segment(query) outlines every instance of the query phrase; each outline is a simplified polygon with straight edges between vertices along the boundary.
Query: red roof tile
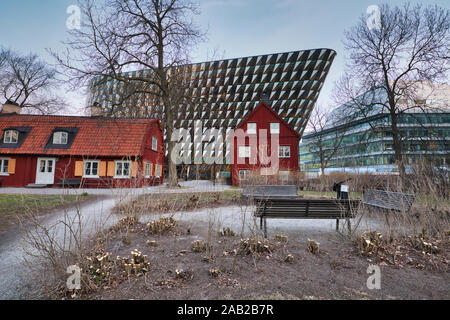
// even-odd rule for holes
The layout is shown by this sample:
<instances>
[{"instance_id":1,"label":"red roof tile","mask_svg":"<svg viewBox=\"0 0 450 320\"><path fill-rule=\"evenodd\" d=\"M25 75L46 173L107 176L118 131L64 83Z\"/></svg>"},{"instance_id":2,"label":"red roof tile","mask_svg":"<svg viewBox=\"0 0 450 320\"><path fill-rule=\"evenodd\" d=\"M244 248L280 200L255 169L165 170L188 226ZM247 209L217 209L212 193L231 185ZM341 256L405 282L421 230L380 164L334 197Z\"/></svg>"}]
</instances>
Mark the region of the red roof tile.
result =
<instances>
[{"instance_id":1,"label":"red roof tile","mask_svg":"<svg viewBox=\"0 0 450 320\"><path fill-rule=\"evenodd\" d=\"M143 143L149 128L154 125L160 126L159 120L155 119L131 118L113 118L91 117L61 116L48 116L26 115L9 114L7 115L0 115L0 138L3 137L3 130L12 127L30 127L32 128L25 140L19 148L0 148L0 154L27 154L50 155L105 156L117 156L124 157L141 155L143 148ZM68 149L49 149L45 148L52 132L56 127L61 128L79 128L71 147Z\"/></svg>"}]
</instances>

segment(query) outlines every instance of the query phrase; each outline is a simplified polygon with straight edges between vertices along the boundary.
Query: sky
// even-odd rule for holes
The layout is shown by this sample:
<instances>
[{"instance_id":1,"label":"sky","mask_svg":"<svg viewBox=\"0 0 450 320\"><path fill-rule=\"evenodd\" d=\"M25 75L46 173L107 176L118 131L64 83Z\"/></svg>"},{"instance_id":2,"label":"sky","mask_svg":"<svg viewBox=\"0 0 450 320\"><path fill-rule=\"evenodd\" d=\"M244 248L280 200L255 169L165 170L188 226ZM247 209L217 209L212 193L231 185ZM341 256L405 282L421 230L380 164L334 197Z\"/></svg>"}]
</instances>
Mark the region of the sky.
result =
<instances>
[{"instance_id":1,"label":"sky","mask_svg":"<svg viewBox=\"0 0 450 320\"><path fill-rule=\"evenodd\" d=\"M198 0L202 12L193 19L201 29L207 31L208 39L194 48L191 54L193 63L211 60L212 52L217 51L216 58L224 59L308 49L329 48L336 51L337 55L320 94L318 102L326 107L332 105L331 95L334 84L344 72L346 53L342 43L344 31L357 23L358 18L365 13L369 6L386 2L371 0ZM67 39L67 30L66 22L69 17L66 9L71 5L77 4L77 0L0 0L0 47L13 49L25 54L30 52L38 54L47 62L55 63L46 50L50 48L58 52L64 50L64 46L61 42ZM78 114L85 103L84 90L62 93L67 96L70 106L69 114ZM435 4L442 7L450 8L450 0L423 0L410 3ZM389 0L389 5L401 5L406 1Z\"/></svg>"}]
</instances>

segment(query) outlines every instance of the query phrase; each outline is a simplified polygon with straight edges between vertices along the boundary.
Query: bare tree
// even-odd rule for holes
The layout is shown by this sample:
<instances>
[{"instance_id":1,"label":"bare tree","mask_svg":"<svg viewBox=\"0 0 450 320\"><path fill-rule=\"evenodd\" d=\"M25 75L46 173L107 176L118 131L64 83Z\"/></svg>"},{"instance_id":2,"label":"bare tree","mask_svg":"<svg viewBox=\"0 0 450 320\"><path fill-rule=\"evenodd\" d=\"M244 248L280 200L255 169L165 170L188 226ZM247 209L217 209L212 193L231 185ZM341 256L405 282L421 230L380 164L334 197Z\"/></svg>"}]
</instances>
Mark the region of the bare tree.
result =
<instances>
[{"instance_id":1,"label":"bare tree","mask_svg":"<svg viewBox=\"0 0 450 320\"><path fill-rule=\"evenodd\" d=\"M389 114L389 125L383 127L383 131L392 137L394 154L402 178L405 174L405 168L403 159L404 145L404 135L398 123L400 116L414 109L420 108L423 113L431 110L423 103L406 104L402 101L409 100L414 101L418 91L425 83L430 84L448 80L450 41L449 29L450 25L450 11L436 6L423 7L419 5L413 7L408 3L401 7L391 7L385 4L379 7L379 20L369 29L367 22L367 18L363 15L355 26L345 32L344 45L349 54L345 74L337 84L336 102L348 106L347 115L367 118L373 116L377 112Z\"/></svg>"},{"instance_id":2,"label":"bare tree","mask_svg":"<svg viewBox=\"0 0 450 320\"><path fill-rule=\"evenodd\" d=\"M189 60L189 50L205 36L192 21L192 17L199 13L198 7L189 0L105 0L99 5L92 0L86 0L79 3L82 11L82 29L70 31L70 39L66 42L69 52L63 56L52 52L72 84L77 87L87 84L90 88L105 87L108 91L115 87L120 88L110 102L109 109L105 110L110 116L147 116L158 113L164 128L168 145L169 187L178 185L176 163L170 158L176 142L171 140L176 112L182 104L193 103L186 95L185 66Z\"/></svg>"},{"instance_id":3,"label":"bare tree","mask_svg":"<svg viewBox=\"0 0 450 320\"><path fill-rule=\"evenodd\" d=\"M308 143L308 150L315 158L319 159L322 175L325 175L325 169L329 166L329 162L336 156L338 155L346 130L346 124L340 124L335 127L334 126L337 122L324 107L320 105L316 105L311 115L308 125L308 135L311 135L311 139ZM326 128L333 126L333 130L327 133Z\"/></svg>"},{"instance_id":4,"label":"bare tree","mask_svg":"<svg viewBox=\"0 0 450 320\"><path fill-rule=\"evenodd\" d=\"M56 94L55 90L58 88L59 81L56 77L56 71L47 64L39 59L38 55L32 54L23 56L11 50L0 50L0 93L6 102L14 103L21 107L26 113L52 114L57 112L64 108L66 104L64 100Z\"/></svg>"}]
</instances>

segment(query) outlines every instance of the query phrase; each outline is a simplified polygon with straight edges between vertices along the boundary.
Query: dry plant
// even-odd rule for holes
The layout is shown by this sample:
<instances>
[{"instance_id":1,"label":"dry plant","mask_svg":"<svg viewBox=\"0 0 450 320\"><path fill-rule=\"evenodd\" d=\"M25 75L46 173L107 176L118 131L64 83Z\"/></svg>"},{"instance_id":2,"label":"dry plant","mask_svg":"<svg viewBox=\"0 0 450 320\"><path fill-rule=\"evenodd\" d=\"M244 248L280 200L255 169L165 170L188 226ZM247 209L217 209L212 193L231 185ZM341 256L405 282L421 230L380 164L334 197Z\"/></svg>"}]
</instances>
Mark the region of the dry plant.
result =
<instances>
[{"instance_id":1,"label":"dry plant","mask_svg":"<svg viewBox=\"0 0 450 320\"><path fill-rule=\"evenodd\" d=\"M175 231L177 224L177 223L173 217L167 217L169 218L161 217L160 219L152 221L147 224L147 230L150 234L154 235L157 234L159 235L164 234Z\"/></svg>"},{"instance_id":2,"label":"dry plant","mask_svg":"<svg viewBox=\"0 0 450 320\"><path fill-rule=\"evenodd\" d=\"M274 246L270 244L268 239L263 239L256 237L248 237L250 238L241 239L239 246L238 253L245 255L254 255L252 256L263 254L269 254L273 252L275 248L274 247Z\"/></svg>"},{"instance_id":3,"label":"dry plant","mask_svg":"<svg viewBox=\"0 0 450 320\"><path fill-rule=\"evenodd\" d=\"M53 222L46 222L37 216L36 212L31 208L24 207L25 214L21 217L20 221L23 232L23 245L24 255L23 257L24 265L30 275L31 273L36 281L34 285L36 286L34 294L47 294L51 296L64 287L67 276L67 268L72 265L76 265L89 255L92 248L96 249L102 246L104 241L108 241L106 235L102 233L102 227L109 217L106 217L105 221L95 221L88 226L85 223L81 208L78 202L73 210L64 209L61 217ZM87 287L91 285L82 278L82 286ZM90 243L85 242L90 238Z\"/></svg>"},{"instance_id":4,"label":"dry plant","mask_svg":"<svg viewBox=\"0 0 450 320\"><path fill-rule=\"evenodd\" d=\"M314 240L310 239L308 239L307 244L308 251L314 254L318 254L319 253L320 243Z\"/></svg>"}]
</instances>

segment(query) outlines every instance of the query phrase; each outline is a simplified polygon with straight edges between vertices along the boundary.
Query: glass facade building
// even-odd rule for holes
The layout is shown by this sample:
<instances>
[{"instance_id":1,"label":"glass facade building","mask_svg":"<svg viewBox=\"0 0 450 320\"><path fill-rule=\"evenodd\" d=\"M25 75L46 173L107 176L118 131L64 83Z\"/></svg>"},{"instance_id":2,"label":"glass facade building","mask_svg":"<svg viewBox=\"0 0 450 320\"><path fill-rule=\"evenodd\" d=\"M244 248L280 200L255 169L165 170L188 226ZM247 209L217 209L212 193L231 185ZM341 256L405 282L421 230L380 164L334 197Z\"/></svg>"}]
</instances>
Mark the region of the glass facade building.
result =
<instances>
[{"instance_id":1,"label":"glass facade building","mask_svg":"<svg viewBox=\"0 0 450 320\"><path fill-rule=\"evenodd\" d=\"M300 167L302 171L311 172L321 172L320 154L324 155L330 159L326 165L325 173L335 171L386 173L394 173L398 172L393 149L393 138L389 131L391 120L390 114L377 107L373 107L373 112L368 116L363 118L357 115L345 117L346 121L339 121L319 132L305 134L299 149L300 157ZM399 114L397 120L402 139L402 151L407 172L414 163L425 158L438 166L450 167L450 111L444 101L439 102L443 108L432 108L439 101L428 99L409 102L412 106L416 103L424 103L420 108L412 108L406 112ZM332 115L344 108L340 107L335 110Z\"/></svg>"}]
</instances>

